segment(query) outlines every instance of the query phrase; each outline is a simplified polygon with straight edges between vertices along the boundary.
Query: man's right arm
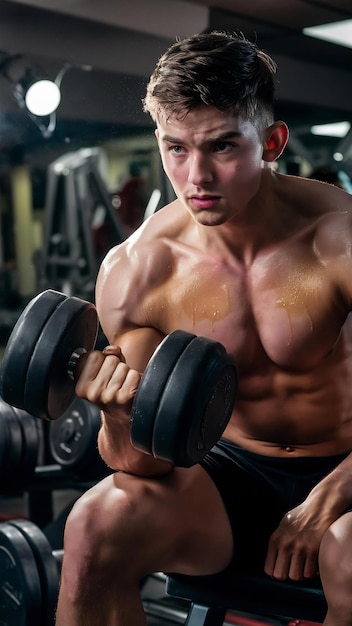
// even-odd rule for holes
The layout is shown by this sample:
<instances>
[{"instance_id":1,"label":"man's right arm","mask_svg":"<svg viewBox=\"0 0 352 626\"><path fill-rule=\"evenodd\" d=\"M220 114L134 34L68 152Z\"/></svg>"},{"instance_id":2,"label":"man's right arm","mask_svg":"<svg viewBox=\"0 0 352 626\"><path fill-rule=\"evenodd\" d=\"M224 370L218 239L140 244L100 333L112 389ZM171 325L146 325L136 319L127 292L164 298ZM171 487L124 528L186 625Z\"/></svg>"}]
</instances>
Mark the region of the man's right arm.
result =
<instances>
[{"instance_id":1,"label":"man's right arm","mask_svg":"<svg viewBox=\"0 0 352 626\"><path fill-rule=\"evenodd\" d=\"M173 468L170 464L155 459L150 455L136 449L132 444L130 438L130 420L132 403L142 376L142 371L150 357L163 337L157 330L149 328L132 331L121 337L121 346L109 346L101 352L95 351L86 356L81 357L80 372L76 387L76 392L80 397L84 397L101 408L102 424L99 434L98 441L99 452L107 465L113 469L144 476L159 476L167 473ZM128 364L128 356L134 354L134 363L137 364L136 351L132 344L136 345L139 355L139 364L138 369L131 369Z\"/></svg>"},{"instance_id":2,"label":"man's right arm","mask_svg":"<svg viewBox=\"0 0 352 626\"><path fill-rule=\"evenodd\" d=\"M77 395L84 397L102 409L102 426L99 434L98 443L100 454L109 467L140 475L154 476L168 473L172 466L134 448L130 440L130 420L132 404L142 375L150 358L165 335L159 330L153 327L148 315L149 308L145 306L146 299L157 283L164 282L160 272L164 266L156 257L154 243L143 242L138 245L124 244L112 250L103 262L97 278L96 293L96 303L100 323L110 345L101 352L96 351L82 358L82 366L76 388Z\"/></svg>"}]
</instances>

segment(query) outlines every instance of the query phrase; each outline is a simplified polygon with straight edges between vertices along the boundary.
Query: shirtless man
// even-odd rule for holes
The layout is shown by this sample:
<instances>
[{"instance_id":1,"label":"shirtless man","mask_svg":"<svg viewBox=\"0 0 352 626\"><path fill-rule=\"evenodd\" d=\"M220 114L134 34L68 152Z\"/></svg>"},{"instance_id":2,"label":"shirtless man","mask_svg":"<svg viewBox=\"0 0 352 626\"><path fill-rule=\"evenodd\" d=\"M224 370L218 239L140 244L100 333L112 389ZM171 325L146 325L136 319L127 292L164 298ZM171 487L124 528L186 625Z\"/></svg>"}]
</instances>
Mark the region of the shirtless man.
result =
<instances>
[{"instance_id":1,"label":"shirtless man","mask_svg":"<svg viewBox=\"0 0 352 626\"><path fill-rule=\"evenodd\" d=\"M56 626L141 626L146 623L139 592L139 580L149 573L162 570L197 575L217 573L227 568L257 569L276 579L302 580L320 575L329 606L324 626L352 626L352 512L352 383L351 326L348 319L352 294L352 198L344 191L327 184L277 173L270 166L283 152L289 134L284 121L274 121L272 110L275 68L273 61L253 44L235 36L211 32L176 43L162 56L150 80L144 107L156 122L156 135L165 171L178 198L146 221L126 242L111 251L103 262L96 285L96 302L101 324L111 346L81 358L77 392L102 408L102 425L98 441L100 453L110 467L119 470L82 496L68 518L65 536L65 552ZM130 407L146 363L164 336L178 328L220 341L237 360L239 372L239 392L232 418L220 442L202 462L190 468L175 468L131 447L129 432Z\"/></svg>"}]
</instances>

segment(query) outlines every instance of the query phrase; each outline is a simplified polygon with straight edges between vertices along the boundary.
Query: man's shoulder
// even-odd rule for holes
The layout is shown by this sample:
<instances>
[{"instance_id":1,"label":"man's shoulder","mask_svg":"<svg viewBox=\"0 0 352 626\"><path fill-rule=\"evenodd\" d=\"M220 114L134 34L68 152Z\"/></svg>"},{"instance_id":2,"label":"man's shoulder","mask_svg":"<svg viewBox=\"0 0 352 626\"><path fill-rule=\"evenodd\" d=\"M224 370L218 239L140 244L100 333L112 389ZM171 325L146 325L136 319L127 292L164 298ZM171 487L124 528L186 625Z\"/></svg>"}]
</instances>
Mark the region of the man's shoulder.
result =
<instances>
[{"instance_id":1,"label":"man's shoulder","mask_svg":"<svg viewBox=\"0 0 352 626\"><path fill-rule=\"evenodd\" d=\"M123 242L110 250L103 261L100 271L100 275L108 274L110 277L113 273L115 278L129 276L129 279L141 277L153 277L157 274L164 273L172 261L174 244L181 237L182 225L177 217L174 218L169 205L150 217L133 233Z\"/></svg>"},{"instance_id":2,"label":"man's shoulder","mask_svg":"<svg viewBox=\"0 0 352 626\"><path fill-rule=\"evenodd\" d=\"M151 216L122 244L120 251L128 254L132 253L138 257L148 255L152 251L156 254L160 253L165 254L171 253L172 243L181 241L188 226L189 218L184 209L180 209L177 201L167 205Z\"/></svg>"},{"instance_id":3,"label":"man's shoulder","mask_svg":"<svg viewBox=\"0 0 352 626\"><path fill-rule=\"evenodd\" d=\"M328 214L352 214L352 195L345 190L333 184L325 182L298 176L283 175L281 178L281 187L286 197L295 205L297 210L303 212L307 217L316 218Z\"/></svg>"}]
</instances>

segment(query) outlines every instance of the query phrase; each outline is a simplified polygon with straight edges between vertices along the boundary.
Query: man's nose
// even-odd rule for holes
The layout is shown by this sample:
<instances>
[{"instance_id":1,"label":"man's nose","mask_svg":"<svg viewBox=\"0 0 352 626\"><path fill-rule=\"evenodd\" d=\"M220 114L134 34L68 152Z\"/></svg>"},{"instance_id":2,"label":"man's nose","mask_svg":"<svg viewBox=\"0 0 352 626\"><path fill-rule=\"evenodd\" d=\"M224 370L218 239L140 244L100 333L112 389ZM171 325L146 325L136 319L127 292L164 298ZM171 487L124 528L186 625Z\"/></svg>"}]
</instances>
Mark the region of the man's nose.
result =
<instances>
[{"instance_id":1,"label":"man's nose","mask_svg":"<svg viewBox=\"0 0 352 626\"><path fill-rule=\"evenodd\" d=\"M212 170L211 165L208 158L205 155L197 154L192 156L190 161L189 176L189 182L196 186L200 186L203 184L211 182L213 178Z\"/></svg>"}]
</instances>

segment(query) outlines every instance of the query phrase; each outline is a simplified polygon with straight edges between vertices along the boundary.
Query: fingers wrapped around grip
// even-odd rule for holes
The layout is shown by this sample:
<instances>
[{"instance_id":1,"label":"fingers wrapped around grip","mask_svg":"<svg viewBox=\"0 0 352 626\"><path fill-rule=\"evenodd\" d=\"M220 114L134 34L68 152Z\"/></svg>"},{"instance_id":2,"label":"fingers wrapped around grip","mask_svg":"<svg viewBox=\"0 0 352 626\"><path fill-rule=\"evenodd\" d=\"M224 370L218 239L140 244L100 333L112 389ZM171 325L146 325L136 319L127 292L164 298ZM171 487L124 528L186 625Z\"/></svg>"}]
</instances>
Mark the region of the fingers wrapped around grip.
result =
<instances>
[{"instance_id":1,"label":"fingers wrapped around grip","mask_svg":"<svg viewBox=\"0 0 352 626\"><path fill-rule=\"evenodd\" d=\"M79 360L76 367L77 373L76 394L80 397L86 398L93 403L103 408L113 405L125 406L131 408L131 404L142 375L138 372L130 368L121 358L121 352L117 346L115 355L112 350L108 352L93 351L82 356ZM80 365L83 360L84 364Z\"/></svg>"},{"instance_id":2,"label":"fingers wrapped around grip","mask_svg":"<svg viewBox=\"0 0 352 626\"><path fill-rule=\"evenodd\" d=\"M129 368L125 362L119 348L110 346L103 352L94 351L98 327L97 312L92 303L51 290L47 290L32 300L21 315L11 334L4 355L0 377L0 394L7 403L47 420L56 420L67 410L77 394L101 406L112 404L126 406L131 403L131 442L137 449L178 466L188 467L198 462L220 438L232 414L237 390L237 371L235 362L220 343L180 330L174 331L163 340L151 358L143 375Z\"/></svg>"}]
</instances>

